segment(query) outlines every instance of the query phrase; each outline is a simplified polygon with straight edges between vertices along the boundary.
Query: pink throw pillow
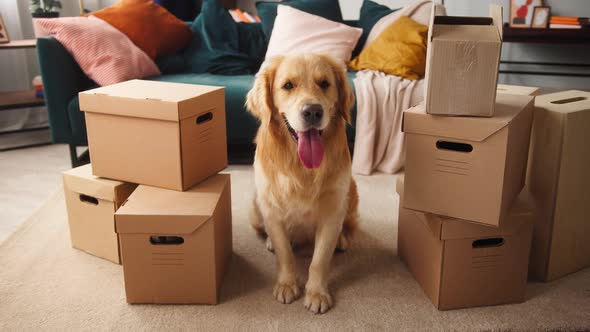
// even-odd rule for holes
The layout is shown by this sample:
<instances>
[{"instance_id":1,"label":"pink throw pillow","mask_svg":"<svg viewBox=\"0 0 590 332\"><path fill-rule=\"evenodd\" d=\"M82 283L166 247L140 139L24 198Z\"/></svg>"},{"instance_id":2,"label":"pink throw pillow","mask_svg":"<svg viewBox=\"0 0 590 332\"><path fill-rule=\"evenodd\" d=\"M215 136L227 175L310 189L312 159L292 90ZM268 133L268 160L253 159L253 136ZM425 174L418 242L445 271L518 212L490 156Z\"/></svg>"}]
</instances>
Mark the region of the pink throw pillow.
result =
<instances>
[{"instance_id":1,"label":"pink throw pillow","mask_svg":"<svg viewBox=\"0 0 590 332\"><path fill-rule=\"evenodd\" d=\"M47 19L35 19L34 23L36 36L53 36L64 46L77 62L86 75L98 84L102 86L143 77L159 75L160 71L152 59L144 52L132 43L126 35L99 18L91 16L87 17L70 17Z\"/></svg>"},{"instance_id":2,"label":"pink throw pillow","mask_svg":"<svg viewBox=\"0 0 590 332\"><path fill-rule=\"evenodd\" d=\"M268 59L276 55L282 55L306 53L318 53L329 54L344 62L349 61L352 53L362 33L362 29L355 28L295 9L289 6L279 5L277 10L277 14L266 54L266 58Z\"/></svg>"}]
</instances>

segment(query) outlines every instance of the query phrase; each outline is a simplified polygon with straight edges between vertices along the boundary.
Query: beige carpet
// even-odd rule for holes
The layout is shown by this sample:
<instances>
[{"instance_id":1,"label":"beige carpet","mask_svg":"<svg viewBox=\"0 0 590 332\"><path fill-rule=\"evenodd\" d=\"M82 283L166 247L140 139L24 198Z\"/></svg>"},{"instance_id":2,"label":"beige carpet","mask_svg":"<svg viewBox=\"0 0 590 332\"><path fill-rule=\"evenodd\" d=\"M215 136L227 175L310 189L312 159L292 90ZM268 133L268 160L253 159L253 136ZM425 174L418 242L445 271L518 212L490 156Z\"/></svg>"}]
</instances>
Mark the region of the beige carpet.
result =
<instances>
[{"instance_id":1,"label":"beige carpet","mask_svg":"<svg viewBox=\"0 0 590 332\"><path fill-rule=\"evenodd\" d=\"M13 235L0 246L0 331L41 330L61 331L108 330L146 331L207 330L223 331L228 330L339 330L343 331L378 330L577 330L590 328L590 268L549 284L529 283L527 301L523 304L440 312L434 308L396 255L396 215L398 200L395 190L395 178L390 176L357 177L361 200L361 217L363 230L352 249L335 257L331 277L331 288L337 305L325 315L316 316L304 309L301 299L290 305L278 304L271 295L275 272L275 258L249 228L246 216L253 188L251 167L231 167L234 223L234 255L222 289L221 305L213 306L187 306L128 305L125 301L122 267L85 254L70 247L63 196L59 191ZM308 258L299 257L301 284L305 281Z\"/></svg>"}]
</instances>

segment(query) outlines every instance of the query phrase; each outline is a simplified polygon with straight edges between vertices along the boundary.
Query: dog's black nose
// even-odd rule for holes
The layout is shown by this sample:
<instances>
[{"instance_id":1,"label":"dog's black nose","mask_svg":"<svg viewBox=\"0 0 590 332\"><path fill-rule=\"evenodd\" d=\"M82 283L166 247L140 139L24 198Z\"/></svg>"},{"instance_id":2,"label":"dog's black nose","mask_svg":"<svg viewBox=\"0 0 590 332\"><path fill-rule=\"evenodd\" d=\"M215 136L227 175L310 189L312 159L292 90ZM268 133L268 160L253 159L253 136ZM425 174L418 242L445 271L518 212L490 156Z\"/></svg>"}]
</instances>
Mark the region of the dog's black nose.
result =
<instances>
[{"instance_id":1,"label":"dog's black nose","mask_svg":"<svg viewBox=\"0 0 590 332\"><path fill-rule=\"evenodd\" d=\"M317 125L321 121L323 114L323 110L321 105L319 104L304 104L301 111L302 111L302 115L305 121L308 125Z\"/></svg>"}]
</instances>

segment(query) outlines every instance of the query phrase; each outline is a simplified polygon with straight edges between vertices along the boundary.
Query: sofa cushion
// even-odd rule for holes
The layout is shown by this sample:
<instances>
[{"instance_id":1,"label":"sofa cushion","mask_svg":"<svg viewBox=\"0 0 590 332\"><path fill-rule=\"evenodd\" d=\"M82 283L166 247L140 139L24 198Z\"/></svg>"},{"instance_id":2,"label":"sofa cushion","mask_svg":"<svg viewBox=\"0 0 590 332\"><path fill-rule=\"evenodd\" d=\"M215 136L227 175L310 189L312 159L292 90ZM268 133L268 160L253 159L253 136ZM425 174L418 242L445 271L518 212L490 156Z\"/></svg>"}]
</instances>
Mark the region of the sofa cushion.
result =
<instances>
[{"instance_id":1,"label":"sofa cushion","mask_svg":"<svg viewBox=\"0 0 590 332\"><path fill-rule=\"evenodd\" d=\"M248 26L236 24L226 9L216 0L206 0L203 4L202 10L191 26L194 36L184 54L185 60L189 71L195 73L211 73L223 75L238 75L255 73L259 68L266 46L260 24L250 22Z\"/></svg>"},{"instance_id":2,"label":"sofa cushion","mask_svg":"<svg viewBox=\"0 0 590 332\"><path fill-rule=\"evenodd\" d=\"M251 89L254 79L254 75L236 75L230 76L216 75L208 73L196 74L184 74L164 75L152 78L155 80L160 81L219 86L225 87L226 117L226 130L229 144L248 144L252 142L257 130L258 126L257 120L250 115L245 109L245 100L247 92Z\"/></svg>"},{"instance_id":3,"label":"sofa cushion","mask_svg":"<svg viewBox=\"0 0 590 332\"><path fill-rule=\"evenodd\" d=\"M350 60L351 54L359 38L362 33L362 29L351 27L345 24L331 21L319 16L307 13L291 7L282 5L278 7L278 13L266 55L267 60L276 55L284 55L302 53L322 53L331 55L344 63Z\"/></svg>"},{"instance_id":4,"label":"sofa cushion","mask_svg":"<svg viewBox=\"0 0 590 332\"><path fill-rule=\"evenodd\" d=\"M72 56L87 76L100 85L108 85L132 79L141 78L148 76L159 75L160 71L152 59L121 32L101 19L93 16L88 17L68 17L52 19L35 19L34 23L36 36L52 36L59 41Z\"/></svg>"},{"instance_id":5,"label":"sofa cushion","mask_svg":"<svg viewBox=\"0 0 590 332\"><path fill-rule=\"evenodd\" d=\"M364 47L365 42L371 30L376 23L382 18L400 9L392 9L384 5L375 2L370 0L364 0L360 9L360 13L358 23L357 22L358 27L363 29L363 32L356 46L352 56L355 57L359 55L361 51Z\"/></svg>"},{"instance_id":6,"label":"sofa cushion","mask_svg":"<svg viewBox=\"0 0 590 332\"><path fill-rule=\"evenodd\" d=\"M287 1L276 2L266 1L260 1L256 3L257 12L262 22L264 32L267 38L267 40L270 39L274 24L275 19L277 15L277 9L279 5L289 6L311 14L320 16L329 20L342 23L343 21L339 1L337 0L291 0Z\"/></svg>"},{"instance_id":7,"label":"sofa cushion","mask_svg":"<svg viewBox=\"0 0 590 332\"><path fill-rule=\"evenodd\" d=\"M192 32L188 26L165 9L151 0L122 0L113 5L90 14L102 19L129 37L129 39L153 59L160 55L171 54L176 52L186 47L192 36Z\"/></svg>"}]
</instances>

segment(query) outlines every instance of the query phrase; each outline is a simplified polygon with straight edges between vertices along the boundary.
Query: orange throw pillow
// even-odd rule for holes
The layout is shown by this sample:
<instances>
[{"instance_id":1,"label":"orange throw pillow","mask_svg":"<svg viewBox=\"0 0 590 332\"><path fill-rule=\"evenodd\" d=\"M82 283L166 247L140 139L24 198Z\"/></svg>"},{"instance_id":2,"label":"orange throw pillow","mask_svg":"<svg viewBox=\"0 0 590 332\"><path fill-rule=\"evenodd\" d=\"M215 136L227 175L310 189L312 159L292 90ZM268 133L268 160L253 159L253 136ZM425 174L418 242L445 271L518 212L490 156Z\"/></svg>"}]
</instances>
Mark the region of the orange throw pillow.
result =
<instances>
[{"instance_id":1,"label":"orange throw pillow","mask_svg":"<svg viewBox=\"0 0 590 332\"><path fill-rule=\"evenodd\" d=\"M192 31L189 26L177 18L164 8L150 0L122 0L112 6L89 14L105 21L126 35L137 46L154 60L157 56L175 53L186 46L192 38Z\"/></svg>"}]
</instances>

